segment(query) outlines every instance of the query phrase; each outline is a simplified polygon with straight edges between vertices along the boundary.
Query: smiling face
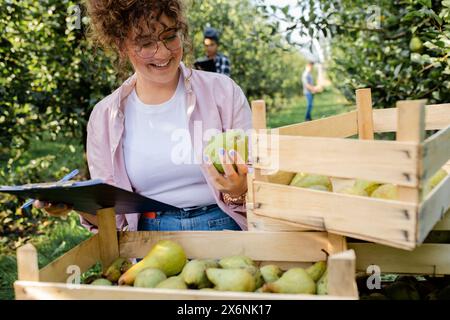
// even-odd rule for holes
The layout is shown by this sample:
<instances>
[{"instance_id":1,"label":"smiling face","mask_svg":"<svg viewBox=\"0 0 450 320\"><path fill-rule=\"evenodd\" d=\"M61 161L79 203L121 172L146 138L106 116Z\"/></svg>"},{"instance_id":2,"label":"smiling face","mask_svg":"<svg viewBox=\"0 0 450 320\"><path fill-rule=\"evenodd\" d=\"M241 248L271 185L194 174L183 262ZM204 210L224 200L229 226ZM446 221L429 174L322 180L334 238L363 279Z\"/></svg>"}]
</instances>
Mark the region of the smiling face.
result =
<instances>
[{"instance_id":1,"label":"smiling face","mask_svg":"<svg viewBox=\"0 0 450 320\"><path fill-rule=\"evenodd\" d=\"M162 14L158 22L151 28L143 22L141 28L145 31L142 36L137 37L135 31L131 31L125 43L125 52L139 78L149 82L156 83L162 85L172 83L178 76L178 69L183 56L182 35L177 31L175 21ZM157 49L155 54L156 45Z\"/></svg>"}]
</instances>

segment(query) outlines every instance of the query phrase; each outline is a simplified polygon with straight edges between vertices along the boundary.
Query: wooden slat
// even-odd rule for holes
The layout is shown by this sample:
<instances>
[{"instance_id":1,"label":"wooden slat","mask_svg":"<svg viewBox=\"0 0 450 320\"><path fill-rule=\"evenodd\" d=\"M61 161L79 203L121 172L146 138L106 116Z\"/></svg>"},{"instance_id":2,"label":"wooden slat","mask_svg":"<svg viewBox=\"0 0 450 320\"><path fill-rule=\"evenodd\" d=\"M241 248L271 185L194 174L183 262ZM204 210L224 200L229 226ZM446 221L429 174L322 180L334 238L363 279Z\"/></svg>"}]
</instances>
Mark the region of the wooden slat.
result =
<instances>
[{"instance_id":1,"label":"wooden slat","mask_svg":"<svg viewBox=\"0 0 450 320\"><path fill-rule=\"evenodd\" d=\"M298 294L280 294L258 293L222 292L216 292L196 290L147 289L143 288L112 287L108 287L81 285L75 290L70 286L63 284L54 284L34 282L19 281L15 283L16 294L16 298L22 300L66 300L70 299L79 300L267 300L351 300L356 298L352 296L348 297L308 295Z\"/></svg>"},{"instance_id":2,"label":"wooden slat","mask_svg":"<svg viewBox=\"0 0 450 320\"><path fill-rule=\"evenodd\" d=\"M360 89L356 91L356 100L358 112L358 133L359 139L364 140L374 140L373 118L372 105L371 89Z\"/></svg>"},{"instance_id":3,"label":"wooden slat","mask_svg":"<svg viewBox=\"0 0 450 320\"><path fill-rule=\"evenodd\" d=\"M265 101L262 100L252 101L252 120L254 132L255 134L261 133L266 130L267 126L266 121L266 108ZM253 160L261 154L260 147L266 143L270 142L266 139L259 141L258 140L260 136L258 135L252 134L252 156ZM255 179L259 181L267 181L268 177L260 169L256 168L252 174L251 173L251 178ZM264 135L261 136L264 137Z\"/></svg>"},{"instance_id":4,"label":"wooden slat","mask_svg":"<svg viewBox=\"0 0 450 320\"><path fill-rule=\"evenodd\" d=\"M397 141L402 142L411 142L419 144L423 142L425 135L425 108L426 100L413 100L411 101L401 101L397 102ZM420 178L418 184L411 186L406 186L402 185L398 186L398 200L419 203L421 200L421 187L422 189ZM415 168L414 176L421 177L422 159L420 156L416 161L417 166Z\"/></svg>"},{"instance_id":5,"label":"wooden slat","mask_svg":"<svg viewBox=\"0 0 450 320\"><path fill-rule=\"evenodd\" d=\"M431 177L445 164L449 161L450 157L450 125L444 129L439 132L426 140L423 145L423 170L422 179L425 181Z\"/></svg>"},{"instance_id":6,"label":"wooden slat","mask_svg":"<svg viewBox=\"0 0 450 320\"><path fill-rule=\"evenodd\" d=\"M438 105L430 105L426 106L426 122L425 126L426 130L440 130L446 127L450 124L450 104L442 104ZM396 108L389 108L387 109L375 109L373 113L374 127L374 131L378 133L385 132L393 132L397 131L397 112Z\"/></svg>"},{"instance_id":7,"label":"wooden slat","mask_svg":"<svg viewBox=\"0 0 450 320\"><path fill-rule=\"evenodd\" d=\"M304 172L320 174L343 178L358 178L415 187L418 183L417 169L419 145L414 143L387 141L365 141L353 139L322 138L308 137L279 136L278 148L270 148L270 146L265 150L258 146L259 162L255 163L255 167L268 170L279 170L291 172ZM264 159L263 154L269 155ZM262 135L261 140L266 138Z\"/></svg>"},{"instance_id":8,"label":"wooden slat","mask_svg":"<svg viewBox=\"0 0 450 320\"><path fill-rule=\"evenodd\" d=\"M120 256L130 258L140 258L146 255L157 242L164 239L169 239L180 243L185 250L188 258L205 259L215 259L233 255L246 255L257 261L263 261L267 260L280 261L311 262L325 260L326 256L321 250L325 250L331 254L342 251L342 242L328 237L328 233L320 232L253 232L225 231L221 232L194 231L190 232L120 232Z\"/></svg>"},{"instance_id":9,"label":"wooden slat","mask_svg":"<svg viewBox=\"0 0 450 320\"><path fill-rule=\"evenodd\" d=\"M276 132L282 135L303 136L326 137L344 138L353 136L358 133L357 118L357 111L351 111L351 112L312 121L276 128Z\"/></svg>"},{"instance_id":10,"label":"wooden slat","mask_svg":"<svg viewBox=\"0 0 450 320\"><path fill-rule=\"evenodd\" d=\"M357 259L356 260L357 271L361 271L366 272L368 265L378 265L383 273L419 274L436 275L443 275L450 274L450 244L423 244L410 252L376 244L366 243L349 243L348 247L355 250Z\"/></svg>"},{"instance_id":11,"label":"wooden slat","mask_svg":"<svg viewBox=\"0 0 450 320\"><path fill-rule=\"evenodd\" d=\"M253 184L257 176L264 181L268 178L264 177L261 177L261 170L257 169L256 174L252 167L247 174L247 184L248 188L246 198L247 225L247 229L251 231L255 229L255 225L252 221L253 213ZM264 101L252 101L252 125L255 132L259 132L259 130L266 128L266 110ZM252 134L251 140L251 148L250 157L258 153L257 149L259 144L255 142L254 134Z\"/></svg>"},{"instance_id":12,"label":"wooden slat","mask_svg":"<svg viewBox=\"0 0 450 320\"><path fill-rule=\"evenodd\" d=\"M39 281L39 275L38 262L37 251L35 247L31 244L27 244L22 246L17 249L17 255L18 277L19 280L28 281Z\"/></svg>"},{"instance_id":13,"label":"wooden slat","mask_svg":"<svg viewBox=\"0 0 450 320\"><path fill-rule=\"evenodd\" d=\"M432 192L429 196L421 205L419 211L419 231L418 242L422 243L430 231L431 231L438 221L444 218L445 214L450 207L450 176L447 176Z\"/></svg>"},{"instance_id":14,"label":"wooden slat","mask_svg":"<svg viewBox=\"0 0 450 320\"><path fill-rule=\"evenodd\" d=\"M446 127L450 124L450 103L443 104L427 105L426 110L426 130L438 130L442 129Z\"/></svg>"},{"instance_id":15,"label":"wooden slat","mask_svg":"<svg viewBox=\"0 0 450 320\"><path fill-rule=\"evenodd\" d=\"M263 231L284 232L311 231L313 229L306 227L301 227L297 224L270 218L254 214L252 209L251 213L247 212L247 221L249 226L249 230L256 231Z\"/></svg>"},{"instance_id":16,"label":"wooden slat","mask_svg":"<svg viewBox=\"0 0 450 320\"><path fill-rule=\"evenodd\" d=\"M255 199L255 214L297 224L302 227L307 227L348 236L359 239L383 243L402 248L409 249L415 247L416 219L418 206L412 204L396 201L392 201L312 190L288 186L277 185L268 183L256 182L254 187Z\"/></svg>"},{"instance_id":17,"label":"wooden slat","mask_svg":"<svg viewBox=\"0 0 450 320\"><path fill-rule=\"evenodd\" d=\"M397 131L397 112L396 108L389 108L385 109L373 109L373 115L374 131L378 133L389 132L393 132Z\"/></svg>"},{"instance_id":18,"label":"wooden slat","mask_svg":"<svg viewBox=\"0 0 450 320\"><path fill-rule=\"evenodd\" d=\"M41 282L65 282L69 275L66 269L70 266L78 266L81 272L85 272L96 263L101 260L98 242L98 233L77 246L65 254L55 260L40 270L39 275Z\"/></svg>"},{"instance_id":19,"label":"wooden slat","mask_svg":"<svg viewBox=\"0 0 450 320\"><path fill-rule=\"evenodd\" d=\"M356 259L354 250L350 250L343 252L330 256L328 260L328 291L330 295L339 296L352 296L356 298L358 297L358 289L355 282L354 282L356 270Z\"/></svg>"},{"instance_id":20,"label":"wooden slat","mask_svg":"<svg viewBox=\"0 0 450 320\"><path fill-rule=\"evenodd\" d=\"M115 259L119 257L119 251L117 233L115 216L115 212L114 208L105 208L97 211L97 215L99 224L98 241L101 260L104 271L108 268Z\"/></svg>"}]
</instances>

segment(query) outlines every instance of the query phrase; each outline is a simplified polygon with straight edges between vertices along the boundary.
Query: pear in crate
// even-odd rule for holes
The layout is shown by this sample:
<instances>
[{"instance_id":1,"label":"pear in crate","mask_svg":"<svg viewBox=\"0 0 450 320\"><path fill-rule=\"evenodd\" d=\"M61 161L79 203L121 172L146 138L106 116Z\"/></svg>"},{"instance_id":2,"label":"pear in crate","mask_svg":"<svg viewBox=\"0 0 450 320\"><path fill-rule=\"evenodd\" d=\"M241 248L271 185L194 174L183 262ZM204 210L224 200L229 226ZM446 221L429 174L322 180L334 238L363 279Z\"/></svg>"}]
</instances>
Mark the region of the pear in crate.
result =
<instances>
[{"instance_id":1,"label":"pear in crate","mask_svg":"<svg viewBox=\"0 0 450 320\"><path fill-rule=\"evenodd\" d=\"M155 268L147 268L138 273L134 282L134 287L147 288L155 288L158 284L167 279L166 275L160 270Z\"/></svg>"},{"instance_id":2,"label":"pear in crate","mask_svg":"<svg viewBox=\"0 0 450 320\"><path fill-rule=\"evenodd\" d=\"M190 260L185 266L182 271L181 276L186 284L192 287L200 289L210 287L212 287L212 283L208 279L206 275L206 268L215 268L219 267L218 263L214 260Z\"/></svg>"},{"instance_id":3,"label":"pear in crate","mask_svg":"<svg viewBox=\"0 0 450 320\"><path fill-rule=\"evenodd\" d=\"M303 268L292 268L285 272L277 281L270 283L264 285L264 291L267 292L279 293L294 294L316 294L316 285L314 281Z\"/></svg>"},{"instance_id":4,"label":"pear in crate","mask_svg":"<svg viewBox=\"0 0 450 320\"><path fill-rule=\"evenodd\" d=\"M206 272L208 279L215 285L214 289L221 291L253 292L256 288L254 276L244 269L240 268L236 269L230 269L208 268Z\"/></svg>"},{"instance_id":5,"label":"pear in crate","mask_svg":"<svg viewBox=\"0 0 450 320\"><path fill-rule=\"evenodd\" d=\"M103 275L105 278L114 283L118 283L117 282L122 274L127 270L124 269L129 269L131 266L131 262L128 260L124 258L117 258L108 268L104 274Z\"/></svg>"},{"instance_id":6,"label":"pear in crate","mask_svg":"<svg viewBox=\"0 0 450 320\"><path fill-rule=\"evenodd\" d=\"M392 184L384 184L377 188L371 195L372 198L386 199L389 200L396 200L398 197L397 186L396 186Z\"/></svg>"},{"instance_id":7,"label":"pear in crate","mask_svg":"<svg viewBox=\"0 0 450 320\"><path fill-rule=\"evenodd\" d=\"M372 193L372 192L376 190L381 184L382 183L377 182L360 179L357 179L354 184L354 187L357 189L361 189L365 191L370 197Z\"/></svg>"},{"instance_id":8,"label":"pear in crate","mask_svg":"<svg viewBox=\"0 0 450 320\"><path fill-rule=\"evenodd\" d=\"M325 271L321 278L318 280L317 285L317 294L320 295L327 295L328 293L328 273L326 269Z\"/></svg>"},{"instance_id":9,"label":"pear in crate","mask_svg":"<svg viewBox=\"0 0 450 320\"><path fill-rule=\"evenodd\" d=\"M292 186L294 186L302 188L311 188L311 187L320 185L325 187L327 191L333 191L332 181L329 177L321 175L304 173L297 173L292 180L290 184Z\"/></svg>"},{"instance_id":10,"label":"pear in crate","mask_svg":"<svg viewBox=\"0 0 450 320\"><path fill-rule=\"evenodd\" d=\"M186 284L181 276L174 276L164 280L157 285L156 288L173 289L185 290L189 288L187 286Z\"/></svg>"},{"instance_id":11,"label":"pear in crate","mask_svg":"<svg viewBox=\"0 0 450 320\"><path fill-rule=\"evenodd\" d=\"M327 262L325 261L321 261L317 262L310 267L306 269L306 271L313 281L317 282L322 276L325 272L327 267Z\"/></svg>"},{"instance_id":12,"label":"pear in crate","mask_svg":"<svg viewBox=\"0 0 450 320\"><path fill-rule=\"evenodd\" d=\"M328 193L329 189L325 186L321 185L315 185L307 188L309 189L321 191L327 191Z\"/></svg>"},{"instance_id":13,"label":"pear in crate","mask_svg":"<svg viewBox=\"0 0 450 320\"><path fill-rule=\"evenodd\" d=\"M446 178L448 174L447 173L444 169L439 169L426 183L424 189L424 195L426 195L432 191L440 182Z\"/></svg>"},{"instance_id":14,"label":"pear in crate","mask_svg":"<svg viewBox=\"0 0 450 320\"><path fill-rule=\"evenodd\" d=\"M368 193L364 190L366 189L355 187L357 186L350 186L352 187L347 187L339 191L338 193L353 195L368 197Z\"/></svg>"},{"instance_id":15,"label":"pear in crate","mask_svg":"<svg viewBox=\"0 0 450 320\"><path fill-rule=\"evenodd\" d=\"M283 272L278 266L274 265L266 265L260 268L260 270L262 275L265 282L265 283L269 283L277 281L281 276Z\"/></svg>"},{"instance_id":16,"label":"pear in crate","mask_svg":"<svg viewBox=\"0 0 450 320\"><path fill-rule=\"evenodd\" d=\"M102 278L98 278L100 279L94 280L91 284L91 285L98 286L111 286L113 285L112 282L107 279Z\"/></svg>"},{"instance_id":17,"label":"pear in crate","mask_svg":"<svg viewBox=\"0 0 450 320\"><path fill-rule=\"evenodd\" d=\"M225 269L238 268L244 268L248 266L255 266L255 262L250 258L246 256L240 255L236 255L238 256L233 256L224 258L219 261L220 268L221 267Z\"/></svg>"},{"instance_id":18,"label":"pear in crate","mask_svg":"<svg viewBox=\"0 0 450 320\"><path fill-rule=\"evenodd\" d=\"M255 287L256 289L260 288L265 284L264 279L259 268L255 266L248 266L244 268L242 268L252 274L255 280Z\"/></svg>"},{"instance_id":19,"label":"pear in crate","mask_svg":"<svg viewBox=\"0 0 450 320\"><path fill-rule=\"evenodd\" d=\"M208 157L218 171L223 174L224 170L220 160L219 154L219 150L223 149L227 151L233 150L237 151L244 161L247 162L248 158L248 138L243 130L229 130L225 132L212 137L205 149L204 152ZM237 169L236 165L233 165L236 171Z\"/></svg>"},{"instance_id":20,"label":"pear in crate","mask_svg":"<svg viewBox=\"0 0 450 320\"><path fill-rule=\"evenodd\" d=\"M134 265L119 278L119 285L123 285L125 284L132 285L134 282L137 275L143 270L147 268L156 268L161 270L168 277L179 274L186 263L186 255L182 247L178 243L168 240L162 240L155 245L143 260Z\"/></svg>"}]
</instances>

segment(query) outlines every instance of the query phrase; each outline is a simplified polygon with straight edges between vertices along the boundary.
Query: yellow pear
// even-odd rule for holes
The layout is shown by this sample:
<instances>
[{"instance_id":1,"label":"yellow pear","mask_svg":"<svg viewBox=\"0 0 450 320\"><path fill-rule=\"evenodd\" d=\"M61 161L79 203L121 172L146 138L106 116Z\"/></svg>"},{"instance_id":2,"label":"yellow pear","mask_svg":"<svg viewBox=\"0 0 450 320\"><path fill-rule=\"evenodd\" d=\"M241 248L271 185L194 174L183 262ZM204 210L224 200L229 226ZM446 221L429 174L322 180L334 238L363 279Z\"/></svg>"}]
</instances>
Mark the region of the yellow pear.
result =
<instances>
[{"instance_id":1,"label":"yellow pear","mask_svg":"<svg viewBox=\"0 0 450 320\"><path fill-rule=\"evenodd\" d=\"M107 279L101 278L95 280L89 285L100 286L111 286L113 285L112 282Z\"/></svg>"},{"instance_id":2,"label":"yellow pear","mask_svg":"<svg viewBox=\"0 0 450 320\"><path fill-rule=\"evenodd\" d=\"M397 198L397 186L396 186L392 184L384 184L377 188L371 195L371 197L375 198L391 200L396 200Z\"/></svg>"},{"instance_id":3,"label":"yellow pear","mask_svg":"<svg viewBox=\"0 0 450 320\"><path fill-rule=\"evenodd\" d=\"M185 290L189 288L187 287L186 283L183 280L181 276L175 276L168 278L165 280L156 285L156 288L175 289Z\"/></svg>"},{"instance_id":4,"label":"yellow pear","mask_svg":"<svg viewBox=\"0 0 450 320\"><path fill-rule=\"evenodd\" d=\"M426 183L424 189L424 195L426 195L432 191L440 182L446 178L448 174L444 169L439 169Z\"/></svg>"},{"instance_id":5,"label":"yellow pear","mask_svg":"<svg viewBox=\"0 0 450 320\"><path fill-rule=\"evenodd\" d=\"M127 284L132 285L134 282L137 275L143 270L147 268L156 268L161 270L168 277L179 274L186 263L186 255L182 247L178 243L168 240L162 240L155 245L143 260L134 265L121 276L119 280L119 285Z\"/></svg>"},{"instance_id":6,"label":"yellow pear","mask_svg":"<svg viewBox=\"0 0 450 320\"><path fill-rule=\"evenodd\" d=\"M368 195L368 194L363 188L359 188L355 186L351 186L353 187L347 187L339 191L338 193L353 195L363 196L367 197Z\"/></svg>"},{"instance_id":7,"label":"yellow pear","mask_svg":"<svg viewBox=\"0 0 450 320\"><path fill-rule=\"evenodd\" d=\"M326 187L327 191L333 191L332 181L329 177L321 175L304 173L297 173L292 180L290 184L292 186L294 186L302 188L311 188L309 187L320 185Z\"/></svg>"},{"instance_id":8,"label":"yellow pear","mask_svg":"<svg viewBox=\"0 0 450 320\"><path fill-rule=\"evenodd\" d=\"M311 278L316 282L320 279L326 270L327 266L327 262L325 261L319 261L310 267L306 269L306 271Z\"/></svg>"},{"instance_id":9,"label":"yellow pear","mask_svg":"<svg viewBox=\"0 0 450 320\"><path fill-rule=\"evenodd\" d=\"M246 256L240 255L236 255L238 256L233 256L224 258L219 261L219 265L223 268L225 269L238 268L244 268L248 266L255 266L255 262L250 258Z\"/></svg>"},{"instance_id":10,"label":"yellow pear","mask_svg":"<svg viewBox=\"0 0 450 320\"><path fill-rule=\"evenodd\" d=\"M329 190L326 186L320 185L316 185L308 187L308 189L311 189L321 191L329 191Z\"/></svg>"},{"instance_id":11,"label":"yellow pear","mask_svg":"<svg viewBox=\"0 0 450 320\"><path fill-rule=\"evenodd\" d=\"M355 182L354 187L357 189L361 189L365 191L370 197L372 193L375 189L376 189L382 184L378 182L377 182L360 179L357 179Z\"/></svg>"},{"instance_id":12,"label":"yellow pear","mask_svg":"<svg viewBox=\"0 0 450 320\"><path fill-rule=\"evenodd\" d=\"M154 288L161 282L167 279L166 275L160 270L155 268L147 268L138 273L134 282L134 287L149 288Z\"/></svg>"},{"instance_id":13,"label":"yellow pear","mask_svg":"<svg viewBox=\"0 0 450 320\"><path fill-rule=\"evenodd\" d=\"M254 276L244 269L230 269L208 268L206 272L208 279L215 285L214 289L221 291L253 292L256 288Z\"/></svg>"},{"instance_id":14,"label":"yellow pear","mask_svg":"<svg viewBox=\"0 0 450 320\"><path fill-rule=\"evenodd\" d=\"M317 294L320 295L327 295L328 293L328 273L326 269L324 273L317 283Z\"/></svg>"},{"instance_id":15,"label":"yellow pear","mask_svg":"<svg viewBox=\"0 0 450 320\"><path fill-rule=\"evenodd\" d=\"M266 292L280 293L297 294L316 294L316 285L314 281L303 268L292 268L284 273L277 281L270 283L264 285Z\"/></svg>"},{"instance_id":16,"label":"yellow pear","mask_svg":"<svg viewBox=\"0 0 450 320\"><path fill-rule=\"evenodd\" d=\"M216 260L190 260L185 266L182 271L181 276L186 284L192 287L200 289L213 286L212 284L208 279L206 275L206 268L216 268L219 266Z\"/></svg>"},{"instance_id":17,"label":"yellow pear","mask_svg":"<svg viewBox=\"0 0 450 320\"><path fill-rule=\"evenodd\" d=\"M262 275L265 282L265 283L269 283L274 282L280 278L283 272L278 266L274 265L266 265L260 268L260 270Z\"/></svg>"}]
</instances>

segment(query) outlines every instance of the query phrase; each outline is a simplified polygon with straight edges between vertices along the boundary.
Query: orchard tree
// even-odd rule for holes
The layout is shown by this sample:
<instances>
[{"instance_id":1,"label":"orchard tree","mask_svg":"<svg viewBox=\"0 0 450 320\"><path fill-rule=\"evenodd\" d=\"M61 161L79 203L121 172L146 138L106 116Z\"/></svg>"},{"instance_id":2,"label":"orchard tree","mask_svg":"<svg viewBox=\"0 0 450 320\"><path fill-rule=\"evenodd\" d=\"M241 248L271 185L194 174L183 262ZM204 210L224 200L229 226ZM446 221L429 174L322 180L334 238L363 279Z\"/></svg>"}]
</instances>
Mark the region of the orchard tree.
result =
<instances>
[{"instance_id":1,"label":"orchard tree","mask_svg":"<svg viewBox=\"0 0 450 320\"><path fill-rule=\"evenodd\" d=\"M375 106L380 107L393 107L396 101L404 99L427 99L431 103L450 102L450 66L449 62L450 44L450 0L383 0L377 1L319 0L317 1L299 1L295 7L269 7L259 3L266 16L276 15L289 26L286 31L287 36L294 32L313 38L321 36L329 37L333 49L329 63L329 71L335 84L347 98L354 100L354 89L365 87L372 88Z\"/></svg>"}]
</instances>

